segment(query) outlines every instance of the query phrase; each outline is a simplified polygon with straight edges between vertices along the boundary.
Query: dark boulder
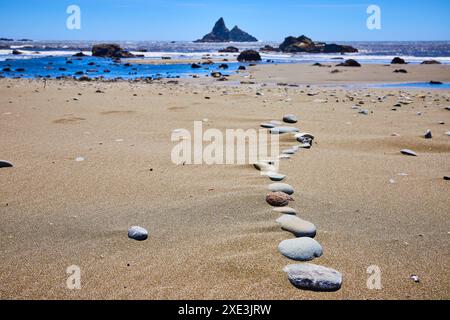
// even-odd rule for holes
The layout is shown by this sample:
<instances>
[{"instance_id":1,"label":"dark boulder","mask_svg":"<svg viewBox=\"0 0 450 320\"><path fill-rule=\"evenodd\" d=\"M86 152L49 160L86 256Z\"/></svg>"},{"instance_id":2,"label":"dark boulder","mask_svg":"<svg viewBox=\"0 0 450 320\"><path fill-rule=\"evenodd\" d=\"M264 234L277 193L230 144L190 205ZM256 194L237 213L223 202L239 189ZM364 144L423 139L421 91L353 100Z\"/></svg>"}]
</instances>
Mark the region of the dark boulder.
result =
<instances>
[{"instance_id":1,"label":"dark boulder","mask_svg":"<svg viewBox=\"0 0 450 320\"><path fill-rule=\"evenodd\" d=\"M191 66L191 68L196 69L197 69L201 68L201 66L195 63L194 62Z\"/></svg>"},{"instance_id":2,"label":"dark boulder","mask_svg":"<svg viewBox=\"0 0 450 320\"><path fill-rule=\"evenodd\" d=\"M73 57L85 57L86 56L83 52L79 52L75 54L74 53Z\"/></svg>"},{"instance_id":3,"label":"dark boulder","mask_svg":"<svg viewBox=\"0 0 450 320\"><path fill-rule=\"evenodd\" d=\"M441 85L444 83L440 81L430 81L429 83L432 85Z\"/></svg>"},{"instance_id":4,"label":"dark boulder","mask_svg":"<svg viewBox=\"0 0 450 320\"><path fill-rule=\"evenodd\" d=\"M220 50L219 49L219 53L238 53L239 51L239 49L235 47L231 46L228 47Z\"/></svg>"},{"instance_id":5,"label":"dark boulder","mask_svg":"<svg viewBox=\"0 0 450 320\"><path fill-rule=\"evenodd\" d=\"M344 62L337 65L335 66L342 67L361 67L361 65L360 63L353 59L349 59Z\"/></svg>"},{"instance_id":6,"label":"dark boulder","mask_svg":"<svg viewBox=\"0 0 450 320\"><path fill-rule=\"evenodd\" d=\"M13 50L12 53L14 55L19 55L24 53L22 52L17 50Z\"/></svg>"},{"instance_id":7,"label":"dark boulder","mask_svg":"<svg viewBox=\"0 0 450 320\"><path fill-rule=\"evenodd\" d=\"M99 45L94 45L92 49L92 55L96 57L115 58L130 58L134 57L134 55L123 49L118 45L116 44L97 44Z\"/></svg>"},{"instance_id":8,"label":"dark boulder","mask_svg":"<svg viewBox=\"0 0 450 320\"><path fill-rule=\"evenodd\" d=\"M219 64L219 69L227 69L230 67L226 64L221 64L220 66Z\"/></svg>"},{"instance_id":9,"label":"dark boulder","mask_svg":"<svg viewBox=\"0 0 450 320\"><path fill-rule=\"evenodd\" d=\"M243 71L247 69L246 68L245 66L239 66L238 69L239 70Z\"/></svg>"},{"instance_id":10,"label":"dark boulder","mask_svg":"<svg viewBox=\"0 0 450 320\"><path fill-rule=\"evenodd\" d=\"M395 72L393 73L404 73L404 74L408 73L407 70L403 69L398 69L393 71Z\"/></svg>"},{"instance_id":11,"label":"dark boulder","mask_svg":"<svg viewBox=\"0 0 450 320\"><path fill-rule=\"evenodd\" d=\"M89 77L84 75L80 77L79 76L78 81L89 81L93 80Z\"/></svg>"},{"instance_id":12,"label":"dark boulder","mask_svg":"<svg viewBox=\"0 0 450 320\"><path fill-rule=\"evenodd\" d=\"M241 52L237 59L237 60L242 62L247 61L260 61L262 60L260 55L257 51L251 50L247 50L242 52Z\"/></svg>"},{"instance_id":13,"label":"dark boulder","mask_svg":"<svg viewBox=\"0 0 450 320\"><path fill-rule=\"evenodd\" d=\"M391 64L406 64L406 61L403 59L399 57L395 57L391 62Z\"/></svg>"}]
</instances>

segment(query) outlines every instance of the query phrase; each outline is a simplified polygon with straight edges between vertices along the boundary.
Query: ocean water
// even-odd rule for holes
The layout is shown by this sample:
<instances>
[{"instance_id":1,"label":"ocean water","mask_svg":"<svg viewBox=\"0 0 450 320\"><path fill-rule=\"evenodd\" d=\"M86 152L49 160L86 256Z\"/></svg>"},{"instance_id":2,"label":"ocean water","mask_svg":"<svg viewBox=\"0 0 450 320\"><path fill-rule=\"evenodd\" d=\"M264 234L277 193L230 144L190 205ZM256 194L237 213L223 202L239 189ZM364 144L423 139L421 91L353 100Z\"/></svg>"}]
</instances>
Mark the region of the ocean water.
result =
<instances>
[{"instance_id":1,"label":"ocean water","mask_svg":"<svg viewBox=\"0 0 450 320\"><path fill-rule=\"evenodd\" d=\"M154 41L106 41L117 43L134 54L141 54L145 60L160 61L162 57L168 57L182 61L178 64L155 65L151 64L133 64L133 59L122 59L122 61L132 63L132 67L115 64L109 59L86 57L80 60L73 60L73 64L66 64L66 60L76 53L81 51L88 56L93 45L100 42L88 41L46 41L18 42L0 41L0 76L9 77L46 77L71 76L80 71L89 76L94 77L115 78L119 77L126 79L145 77L187 77L194 74L205 75L213 71L218 71L218 64L199 69L191 69L188 60L199 60L206 55L216 59L233 59L237 54L225 54L217 51L230 45L238 47L241 51L247 49L258 49L266 45L277 47L280 43L270 42L244 43L206 43ZM364 64L388 64L396 56L402 56L408 63L415 64L432 59L437 60L444 64L450 64L450 41L426 42L335 42L337 43L351 45L359 49L360 53L352 54L300 54L262 53L263 63L268 63L267 59L276 63L296 63L311 64L317 62L333 62L338 63L340 59L355 59ZM225 74L234 72L240 64L233 62L226 62L229 66L228 70L220 72ZM19 50L24 53L20 55L12 55L14 49ZM9 72L1 71L5 68L11 68ZM26 70L17 72L21 68ZM89 67L90 62L95 64Z\"/></svg>"},{"instance_id":2,"label":"ocean water","mask_svg":"<svg viewBox=\"0 0 450 320\"><path fill-rule=\"evenodd\" d=\"M450 90L450 83L434 84L429 83L431 82L414 82L412 83L399 83L379 84L371 85L368 87L375 88L397 89L417 89L438 90Z\"/></svg>"}]
</instances>

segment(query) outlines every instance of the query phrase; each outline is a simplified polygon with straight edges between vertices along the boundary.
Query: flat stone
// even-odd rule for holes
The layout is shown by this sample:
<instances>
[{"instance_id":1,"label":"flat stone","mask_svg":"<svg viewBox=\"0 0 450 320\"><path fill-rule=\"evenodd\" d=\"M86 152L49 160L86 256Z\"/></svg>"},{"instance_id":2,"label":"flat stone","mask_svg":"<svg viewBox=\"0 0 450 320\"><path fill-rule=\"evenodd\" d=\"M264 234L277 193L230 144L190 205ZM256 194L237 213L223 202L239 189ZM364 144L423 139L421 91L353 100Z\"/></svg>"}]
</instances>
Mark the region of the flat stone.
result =
<instances>
[{"instance_id":1,"label":"flat stone","mask_svg":"<svg viewBox=\"0 0 450 320\"><path fill-rule=\"evenodd\" d=\"M290 124L296 123L298 122L298 118L294 115L292 114L288 114L283 116L283 121L286 123L292 123Z\"/></svg>"},{"instance_id":2,"label":"flat stone","mask_svg":"<svg viewBox=\"0 0 450 320\"><path fill-rule=\"evenodd\" d=\"M294 215L289 215L285 214L275 221L280 224L281 228L286 231L293 233L297 237L307 237L314 238L316 235L316 228L314 224L308 221L301 219Z\"/></svg>"},{"instance_id":3,"label":"flat stone","mask_svg":"<svg viewBox=\"0 0 450 320\"><path fill-rule=\"evenodd\" d=\"M276 207L283 207L289 205L289 201L293 201L293 198L289 195L285 193L281 192L272 192L266 195L266 202L270 205Z\"/></svg>"},{"instance_id":4,"label":"flat stone","mask_svg":"<svg viewBox=\"0 0 450 320\"><path fill-rule=\"evenodd\" d=\"M273 167L274 162L272 161L260 161L258 162L253 164L254 168L260 171L265 172L267 171L274 172L276 171L274 165Z\"/></svg>"},{"instance_id":5,"label":"flat stone","mask_svg":"<svg viewBox=\"0 0 450 320\"><path fill-rule=\"evenodd\" d=\"M311 147L311 143L302 143L296 146L295 147L295 148L302 149L310 149Z\"/></svg>"},{"instance_id":6,"label":"flat stone","mask_svg":"<svg viewBox=\"0 0 450 320\"><path fill-rule=\"evenodd\" d=\"M276 125L271 123L262 123L261 126L262 128L266 128L270 129L276 127Z\"/></svg>"},{"instance_id":7,"label":"flat stone","mask_svg":"<svg viewBox=\"0 0 450 320\"><path fill-rule=\"evenodd\" d=\"M404 149L400 151L402 154L410 156L413 156L417 157L417 154L413 151L408 149Z\"/></svg>"},{"instance_id":8,"label":"flat stone","mask_svg":"<svg viewBox=\"0 0 450 320\"><path fill-rule=\"evenodd\" d=\"M278 127L271 128L270 131L271 134L283 134L288 133L299 132L299 129L295 128L296 127L280 126L276 126Z\"/></svg>"},{"instance_id":9,"label":"flat stone","mask_svg":"<svg viewBox=\"0 0 450 320\"><path fill-rule=\"evenodd\" d=\"M137 226L133 226L129 228L128 233L128 237L135 240L139 241L143 241L147 239L148 238L148 234L147 230L141 227Z\"/></svg>"},{"instance_id":10,"label":"flat stone","mask_svg":"<svg viewBox=\"0 0 450 320\"><path fill-rule=\"evenodd\" d=\"M294 192L294 188L288 184L284 183L273 183L268 186L268 189L273 192L283 192L289 195L292 195Z\"/></svg>"},{"instance_id":11,"label":"flat stone","mask_svg":"<svg viewBox=\"0 0 450 320\"><path fill-rule=\"evenodd\" d=\"M283 181L286 177L287 176L279 173L274 172L270 171L272 172L267 172L266 175L271 181L280 182L278 181Z\"/></svg>"},{"instance_id":12,"label":"flat stone","mask_svg":"<svg viewBox=\"0 0 450 320\"><path fill-rule=\"evenodd\" d=\"M315 240L311 238L307 237L302 237L300 238L290 239L282 241L279 245L278 248L281 253L288 258L298 261L310 261L318 257L322 256L323 250L320 244Z\"/></svg>"},{"instance_id":13,"label":"flat stone","mask_svg":"<svg viewBox=\"0 0 450 320\"><path fill-rule=\"evenodd\" d=\"M289 281L297 288L305 290L328 292L336 291L340 289L342 285L342 274L333 269L309 263L303 263L301 264L294 264L286 266L283 271L287 273Z\"/></svg>"},{"instance_id":14,"label":"flat stone","mask_svg":"<svg viewBox=\"0 0 450 320\"><path fill-rule=\"evenodd\" d=\"M365 109L360 110L358 113L364 115L369 115L369 111Z\"/></svg>"},{"instance_id":15,"label":"flat stone","mask_svg":"<svg viewBox=\"0 0 450 320\"><path fill-rule=\"evenodd\" d=\"M14 167L13 166L13 164L8 161L4 160L0 160L0 168Z\"/></svg>"},{"instance_id":16,"label":"flat stone","mask_svg":"<svg viewBox=\"0 0 450 320\"><path fill-rule=\"evenodd\" d=\"M282 151L282 154L286 154L291 155L295 154L295 152L298 151L292 148L291 149L287 149Z\"/></svg>"},{"instance_id":17,"label":"flat stone","mask_svg":"<svg viewBox=\"0 0 450 320\"><path fill-rule=\"evenodd\" d=\"M277 208L273 208L273 211L278 212L276 213L291 215L296 215L297 213L298 212L294 209L290 207L279 207Z\"/></svg>"}]
</instances>

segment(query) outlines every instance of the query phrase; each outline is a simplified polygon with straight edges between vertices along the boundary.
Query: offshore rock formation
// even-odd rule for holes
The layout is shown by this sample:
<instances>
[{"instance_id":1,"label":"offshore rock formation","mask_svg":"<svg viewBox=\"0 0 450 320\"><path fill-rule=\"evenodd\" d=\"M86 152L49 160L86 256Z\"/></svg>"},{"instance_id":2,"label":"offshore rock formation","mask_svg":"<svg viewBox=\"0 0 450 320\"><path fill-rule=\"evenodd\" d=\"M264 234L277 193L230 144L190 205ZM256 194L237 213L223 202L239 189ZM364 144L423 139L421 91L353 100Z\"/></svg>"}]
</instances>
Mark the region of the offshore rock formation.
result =
<instances>
[{"instance_id":1,"label":"offshore rock formation","mask_svg":"<svg viewBox=\"0 0 450 320\"><path fill-rule=\"evenodd\" d=\"M220 18L215 24L211 32L201 39L194 42L253 42L259 41L256 38L247 33L240 29L236 26L230 31L226 26L223 18Z\"/></svg>"},{"instance_id":2,"label":"offshore rock formation","mask_svg":"<svg viewBox=\"0 0 450 320\"><path fill-rule=\"evenodd\" d=\"M279 49L284 52L291 53L354 53L359 51L357 49L350 46L333 44L328 44L320 42L315 42L311 39L303 35L297 38L292 36L285 38L284 42L280 45Z\"/></svg>"},{"instance_id":3,"label":"offshore rock formation","mask_svg":"<svg viewBox=\"0 0 450 320\"><path fill-rule=\"evenodd\" d=\"M135 57L134 55L123 49L118 45L116 44L98 44L93 46L92 51L92 56L100 57L113 58L130 58Z\"/></svg>"}]
</instances>

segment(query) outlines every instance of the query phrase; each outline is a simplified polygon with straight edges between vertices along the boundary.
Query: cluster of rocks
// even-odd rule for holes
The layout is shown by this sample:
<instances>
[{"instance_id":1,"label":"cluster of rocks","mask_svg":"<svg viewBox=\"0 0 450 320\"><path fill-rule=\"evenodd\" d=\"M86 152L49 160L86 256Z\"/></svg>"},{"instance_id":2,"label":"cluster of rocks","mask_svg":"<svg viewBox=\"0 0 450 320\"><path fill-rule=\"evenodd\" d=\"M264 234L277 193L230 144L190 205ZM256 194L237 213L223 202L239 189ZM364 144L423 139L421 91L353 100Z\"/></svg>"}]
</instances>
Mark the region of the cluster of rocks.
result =
<instances>
[{"instance_id":1,"label":"cluster of rocks","mask_svg":"<svg viewBox=\"0 0 450 320\"><path fill-rule=\"evenodd\" d=\"M311 222L304 220L297 216L297 211L288 205L294 201L293 195L295 191L291 185L281 182L287 178L287 176L278 172L278 167L274 165L279 163L279 159L288 159L301 149L310 149L315 138L312 134L300 132L298 128L289 125L298 123L298 117L292 114L287 114L283 116L282 121L272 120L261 124L261 127L268 129L271 134L291 134L297 143L288 149L282 151L277 160L261 160L254 164L255 169L259 170L263 176L267 176L271 180L277 182L271 183L268 187L269 192L266 196L266 202L273 207L273 210L281 215L276 221L284 231L290 232L295 238L284 240L278 246L279 252L287 258L300 262L306 262L311 261L322 256L323 250L319 242L314 239L317 233L316 226ZM319 291L335 291L339 290L342 284L342 276L338 271L322 266L309 263L287 265L284 270L287 274L289 280L295 287L306 290Z\"/></svg>"}]
</instances>

